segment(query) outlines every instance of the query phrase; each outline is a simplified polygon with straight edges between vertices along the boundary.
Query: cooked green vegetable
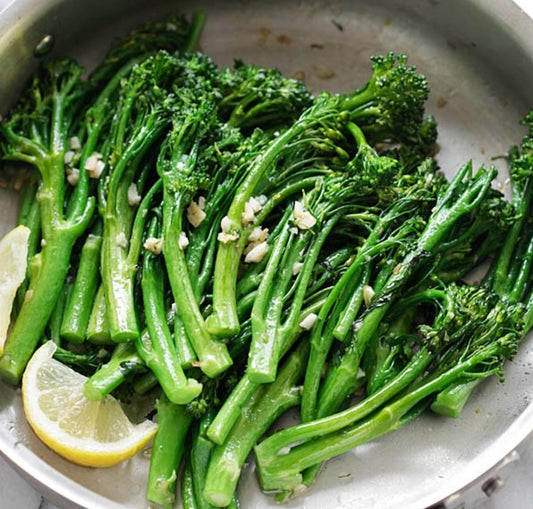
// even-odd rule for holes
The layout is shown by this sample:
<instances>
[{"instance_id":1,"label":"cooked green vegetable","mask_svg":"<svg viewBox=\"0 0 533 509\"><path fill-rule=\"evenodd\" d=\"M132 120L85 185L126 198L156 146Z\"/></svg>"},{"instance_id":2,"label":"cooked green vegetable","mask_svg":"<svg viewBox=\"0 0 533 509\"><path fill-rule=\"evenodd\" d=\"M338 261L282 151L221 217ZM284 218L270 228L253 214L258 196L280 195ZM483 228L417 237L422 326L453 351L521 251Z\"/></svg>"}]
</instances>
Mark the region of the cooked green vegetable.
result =
<instances>
[{"instance_id":1,"label":"cooked green vegetable","mask_svg":"<svg viewBox=\"0 0 533 509\"><path fill-rule=\"evenodd\" d=\"M89 377L84 387L86 398L99 401L111 393L132 408L156 415L159 427L152 449L147 494L149 502L172 508L179 480L184 508L238 507L236 488L247 457L254 449L261 486L283 501L311 485L324 461L404 425L429 408L442 415L458 416L476 386L492 374L503 378L502 362L513 357L520 341L533 325L533 220L533 112L524 119L529 133L509 153L512 195L509 202L492 186L498 170L465 164L448 183L432 155L437 133L435 119L424 114L429 85L403 55L374 56L370 81L348 94L311 94L302 82L284 77L280 71L237 61L234 67L219 69L209 56L194 52L205 20L200 12L190 22L179 16L145 26L116 41L100 65L83 79L84 70L71 60L43 62L17 106L0 122L1 159L34 168L26 174L18 221L31 228L28 275L15 300L13 329L0 359L0 376L17 385L31 355L41 341L57 342L56 358ZM290 407L298 410L301 422L262 439L275 420ZM465 276L490 261L490 268L480 285L466 283Z\"/></svg>"}]
</instances>

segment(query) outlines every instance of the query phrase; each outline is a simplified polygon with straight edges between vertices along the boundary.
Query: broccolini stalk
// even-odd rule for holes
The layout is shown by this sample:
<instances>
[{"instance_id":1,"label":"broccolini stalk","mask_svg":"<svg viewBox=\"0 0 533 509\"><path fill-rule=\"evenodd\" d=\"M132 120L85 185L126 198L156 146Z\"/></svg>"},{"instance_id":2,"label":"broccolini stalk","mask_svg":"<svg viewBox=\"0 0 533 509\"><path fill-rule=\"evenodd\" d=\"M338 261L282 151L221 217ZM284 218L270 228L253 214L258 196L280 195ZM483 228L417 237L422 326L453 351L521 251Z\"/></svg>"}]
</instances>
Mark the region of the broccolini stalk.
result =
<instances>
[{"instance_id":1,"label":"broccolini stalk","mask_svg":"<svg viewBox=\"0 0 533 509\"><path fill-rule=\"evenodd\" d=\"M242 218L246 205L269 177L283 171L284 166L290 159L291 154L298 153L304 161L311 159L324 150L342 157L349 156L343 146L338 146L339 136L345 140L342 134L344 122L348 120L359 125L366 135L370 134L374 142L380 140L402 141L408 139L414 130L418 133L420 124L423 120L423 104L429 92L424 78L405 65L405 58L391 56L374 59L374 75L366 87L351 94L332 97L324 93L285 131L273 139L267 148L253 161L245 178L236 191L227 215L227 230L235 240L219 244L213 282L213 313L205 320L210 333L223 337L234 334L240 329L236 308L236 284L240 259L248 240L250 232L243 225Z\"/></svg>"},{"instance_id":2,"label":"broccolini stalk","mask_svg":"<svg viewBox=\"0 0 533 509\"><path fill-rule=\"evenodd\" d=\"M157 259L158 256L145 249L144 256L142 278L141 282L146 324L148 332L148 338L144 334L136 343L138 352L148 367L153 371L169 400L176 404L184 404L188 403L198 396L202 389L202 385L192 378L187 378L178 360L171 332L167 322L167 316L164 299L165 279L161 260ZM155 238L158 231L158 220L154 217L148 230L148 235Z\"/></svg>"},{"instance_id":3,"label":"broccolini stalk","mask_svg":"<svg viewBox=\"0 0 533 509\"><path fill-rule=\"evenodd\" d=\"M448 324L440 330L429 327L421 329L431 341L415 354L409 365L415 366L418 361L426 357L425 362L436 357L433 369L426 371L427 365L411 378L412 383L402 392L395 391L382 401L376 401L405 376L411 377L408 366L396 378L374 394L344 412L298 426L301 434L290 428L272 436L256 447L256 456L261 484L264 489L276 489L291 490L301 485L303 470L383 434L396 429L405 423L405 419L414 408L427 398L458 380L482 378L495 374L502 376L501 367L504 359L513 357L521 336L521 307L503 303L491 291L469 287L450 287L452 292L447 299L455 312L462 301L465 308L459 316L450 314L447 305L440 315L444 322L455 322L449 343ZM288 443L293 446L287 454L279 455L279 448Z\"/></svg>"},{"instance_id":4,"label":"broccolini stalk","mask_svg":"<svg viewBox=\"0 0 533 509\"><path fill-rule=\"evenodd\" d=\"M223 444L241 413L242 409L248 402L251 397L260 384L251 380L249 374L245 372L234 387L221 406L209 427L207 431L208 438L213 442L219 445ZM324 303L324 297L319 297L307 304L305 308L302 312L300 318L295 324L291 334L287 336L282 349L282 357L290 349L302 334L304 330L299 324L311 315L315 315L320 309ZM233 351L237 345L237 341L233 340L232 357L234 356ZM247 330L244 326L240 335Z\"/></svg>"},{"instance_id":5,"label":"broccolini stalk","mask_svg":"<svg viewBox=\"0 0 533 509\"><path fill-rule=\"evenodd\" d=\"M527 306L524 318L524 335L530 329L531 325L530 319L531 313L528 295L530 291L531 269L533 258L533 229L528 215L533 195L533 159L531 152L533 145L533 116L531 112L523 122L530 127L528 133L522 140L520 149L516 147L511 148L509 156L511 184L512 188L512 204L515 210L514 221L506 236L499 254L492 264L484 281L484 285L490 287L502 298L512 303L522 302ZM479 380L455 382L439 393L430 408L435 412L450 417L458 417L462 411L470 395L479 384Z\"/></svg>"},{"instance_id":6,"label":"broccolini stalk","mask_svg":"<svg viewBox=\"0 0 533 509\"><path fill-rule=\"evenodd\" d=\"M224 444L216 447L211 456L207 473L203 494L206 501L218 507L226 507L231 501L235 491L242 467L248 455L257 441L267 430L278 417L288 409L298 404L300 400L300 389L297 385L303 375L308 353L308 344L303 341L284 363L275 382L268 385L263 385L258 388L248 403L243 409L241 415Z\"/></svg>"},{"instance_id":7,"label":"broccolini stalk","mask_svg":"<svg viewBox=\"0 0 533 509\"><path fill-rule=\"evenodd\" d=\"M200 420L196 432L193 436L187 466L191 472L191 489L184 492L182 489L182 497L193 498L198 509L213 509L214 507L204 499L203 492L210 458L215 445L207 438L205 433L213 417L213 410L207 412ZM228 505L228 508L238 509L238 502L235 494L232 500ZM184 500L184 507L186 503Z\"/></svg>"},{"instance_id":8,"label":"broccolini stalk","mask_svg":"<svg viewBox=\"0 0 533 509\"><path fill-rule=\"evenodd\" d=\"M529 112L523 123L529 126L528 135L523 138L520 150L512 148L509 155L510 165L510 174L512 186L512 203L516 211L516 219L506 240L504 247L498 257L498 262L494 265L491 284L494 290L500 295L508 294L511 290L509 280L510 267L514 262L513 253L520 234L528 215L533 197L533 157L531 152L533 148L533 112Z\"/></svg>"},{"instance_id":9,"label":"broccolini stalk","mask_svg":"<svg viewBox=\"0 0 533 509\"><path fill-rule=\"evenodd\" d=\"M92 306L86 333L88 342L98 344L107 344L112 343L110 336L107 312L103 283L100 283L95 296Z\"/></svg>"},{"instance_id":10,"label":"broccolini stalk","mask_svg":"<svg viewBox=\"0 0 533 509\"><path fill-rule=\"evenodd\" d=\"M72 290L67 301L64 315L62 321L60 334L62 338L66 339L72 343L82 343L86 338L87 328L90 317L91 308L94 301L99 284L99 278L100 253L102 241L101 228L101 223L97 223L92 233L89 234L82 248L78 268Z\"/></svg>"},{"instance_id":11,"label":"broccolini stalk","mask_svg":"<svg viewBox=\"0 0 533 509\"><path fill-rule=\"evenodd\" d=\"M196 501L193 483L192 472L190 462L186 462L183 471L181 478L181 502L184 509L200 509Z\"/></svg>"},{"instance_id":12,"label":"broccolini stalk","mask_svg":"<svg viewBox=\"0 0 533 509\"><path fill-rule=\"evenodd\" d=\"M147 489L147 499L165 508L170 509L174 506L179 467L180 462L185 450L185 444L189 429L193 419L186 411L184 406L173 404L163 393L157 403L157 415L158 429L155 436L151 454L149 474Z\"/></svg>"},{"instance_id":13,"label":"broccolini stalk","mask_svg":"<svg viewBox=\"0 0 533 509\"><path fill-rule=\"evenodd\" d=\"M361 197L367 202L373 191L377 193L381 180L389 180L396 169L396 162L387 158L379 158L372 149L372 156L362 153L371 148L360 143L355 165L347 165L347 175L343 177L331 177L317 182L315 189L308 193L301 202L297 200L289 210L292 221L285 221L282 232L273 243L271 254L252 309L252 338L247 371L252 380L263 383L274 381L281 347L297 322L312 275L321 250L333 229L344 214L358 207ZM295 266L299 269L294 280ZM374 164L369 164L370 156ZM290 305L284 304L290 299ZM307 327L313 328L311 322Z\"/></svg>"},{"instance_id":14,"label":"broccolini stalk","mask_svg":"<svg viewBox=\"0 0 533 509\"><path fill-rule=\"evenodd\" d=\"M107 162L109 176L106 186L104 225L104 234L102 248L102 277L104 284L111 338L117 342L135 339L139 336L138 326L134 309L133 288L138 252L136 246L130 246L130 235L141 236L133 225L134 210L129 197L129 192L134 183L138 167L147 153L162 136L169 125L174 100L171 89L183 70L180 60L163 52L159 52L135 67L121 87L112 137L112 151Z\"/></svg>"},{"instance_id":15,"label":"broccolini stalk","mask_svg":"<svg viewBox=\"0 0 533 509\"><path fill-rule=\"evenodd\" d=\"M431 168L425 166L420 169L420 174L413 180L409 177L400 197L378 216L366 216L363 220L370 223L368 236L358 250L349 267L335 284L318 314L317 322L311 333L311 347L310 358L307 368L302 399L302 421L308 421L316 418L320 384L323 368L335 337L343 340L347 337L354 319L359 313L364 300L364 294L370 286L371 271L368 262L374 263L374 258L382 253L387 257L390 249L399 246L419 231L419 220L414 213L417 209L419 213L428 205L434 204L434 192L429 184L433 182ZM358 366L354 366L353 370L346 372L346 391L351 390L357 378ZM342 402L347 395L339 390L339 396ZM374 291L380 290L375 281ZM382 272L389 274L389 270L385 268Z\"/></svg>"},{"instance_id":16,"label":"broccolini stalk","mask_svg":"<svg viewBox=\"0 0 533 509\"><path fill-rule=\"evenodd\" d=\"M440 252L441 244L445 243L448 235L456 223L464 217L474 221L476 210L490 188L491 183L497 172L494 168L487 170L481 168L473 176L471 165L469 164L463 167L440 195L424 230L411 250L397 266L366 312L354 323L355 339L347 350L338 367L328 373L324 386L332 389L321 393L319 405L324 413L316 415L325 415L336 410L339 401L343 400L348 394L343 394L338 388L348 384L347 379L357 370L367 345L371 339L393 303L399 294L415 273Z\"/></svg>"},{"instance_id":17,"label":"broccolini stalk","mask_svg":"<svg viewBox=\"0 0 533 509\"><path fill-rule=\"evenodd\" d=\"M54 358L86 376L95 371L107 358L107 352L97 347L93 347L85 348L83 352L78 353L58 346L54 354Z\"/></svg>"},{"instance_id":18,"label":"broccolini stalk","mask_svg":"<svg viewBox=\"0 0 533 509\"><path fill-rule=\"evenodd\" d=\"M65 217L65 154L70 147L70 139L76 120L73 116L78 110L78 104L84 88L81 78L83 69L70 61L64 60L44 64L34 77L31 87L20 103L0 125L1 149L4 159L29 163L37 168L41 176L41 183L37 196L41 210L42 234L41 267L37 276L32 282L4 350L0 363L0 376L14 385L19 382L27 362L38 344L64 285L70 262L70 256L74 243L87 227L94 209L94 200L85 193L80 193L76 198L76 206L74 212Z\"/></svg>"},{"instance_id":19,"label":"broccolini stalk","mask_svg":"<svg viewBox=\"0 0 533 509\"><path fill-rule=\"evenodd\" d=\"M193 51L197 45L205 20L202 13L196 12L190 24L184 16L178 15L169 16L165 21L151 22L145 24L128 34L117 39L113 44L102 62L91 73L89 78L91 83L96 87L104 85L113 78L117 70L140 60L160 50L164 50L170 53L180 50L186 52Z\"/></svg>"},{"instance_id":20,"label":"broccolini stalk","mask_svg":"<svg viewBox=\"0 0 533 509\"><path fill-rule=\"evenodd\" d=\"M402 336L410 332L415 312L415 307L411 306L394 319L387 329L384 334L376 334L365 352L363 363L365 374L367 376L366 393L370 395L378 390L399 373L403 366L402 358L405 353L403 345Z\"/></svg>"},{"instance_id":21,"label":"broccolini stalk","mask_svg":"<svg viewBox=\"0 0 533 509\"><path fill-rule=\"evenodd\" d=\"M206 436L206 431L212 420L214 412L209 409L204 416L199 421L195 435L193 437L189 457L189 461L192 474L192 479L194 494L199 509L210 509L213 507L206 502L203 496L203 492L209 461L213 450L215 446Z\"/></svg>"},{"instance_id":22,"label":"broccolini stalk","mask_svg":"<svg viewBox=\"0 0 533 509\"><path fill-rule=\"evenodd\" d=\"M114 348L113 353L109 361L103 365L93 374L89 378L85 383L84 388L84 396L91 400L98 401L103 399L126 380L126 376L130 376L136 373L141 373L146 371L146 367L143 361L137 352L134 344L130 343L120 343Z\"/></svg>"},{"instance_id":23,"label":"broccolini stalk","mask_svg":"<svg viewBox=\"0 0 533 509\"><path fill-rule=\"evenodd\" d=\"M47 328L47 337L57 345L61 345L60 327L64 316L65 308L66 303L72 291L72 287L71 283L67 282L63 290L59 295L56 304L49 321Z\"/></svg>"},{"instance_id":24,"label":"broccolini stalk","mask_svg":"<svg viewBox=\"0 0 533 509\"><path fill-rule=\"evenodd\" d=\"M207 176L201 169L197 167L199 152L205 139L216 126L213 119L214 105L209 103L209 97L196 107L191 96L187 110L173 119L173 128L165 142L158 157L157 168L163 182L163 253L171 287L177 307L177 312L182 321L186 334L198 357L200 369L210 377L215 377L227 369L232 363L226 346L221 342L211 337L206 327L189 274L185 254L188 241L183 225L183 215L187 207Z\"/></svg>"}]
</instances>

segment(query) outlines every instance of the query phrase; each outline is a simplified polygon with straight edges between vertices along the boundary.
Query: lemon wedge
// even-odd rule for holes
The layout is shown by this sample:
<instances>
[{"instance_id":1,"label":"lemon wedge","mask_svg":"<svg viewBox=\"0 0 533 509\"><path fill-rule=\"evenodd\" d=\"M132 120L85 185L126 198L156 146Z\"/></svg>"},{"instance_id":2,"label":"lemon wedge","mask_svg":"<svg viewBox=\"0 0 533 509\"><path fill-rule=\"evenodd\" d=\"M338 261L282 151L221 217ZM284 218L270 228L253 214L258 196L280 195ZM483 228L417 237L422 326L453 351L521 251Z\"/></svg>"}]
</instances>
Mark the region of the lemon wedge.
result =
<instances>
[{"instance_id":1,"label":"lemon wedge","mask_svg":"<svg viewBox=\"0 0 533 509\"><path fill-rule=\"evenodd\" d=\"M30 233L30 229L22 225L16 227L5 235L0 241L0 355L2 354L7 337L13 303L18 288L24 280L26 275L28 250L28 238Z\"/></svg>"},{"instance_id":2,"label":"lemon wedge","mask_svg":"<svg viewBox=\"0 0 533 509\"><path fill-rule=\"evenodd\" d=\"M57 346L52 341L48 341L37 350L30 360L23 375L22 386L22 395L25 414L30 425L39 438L50 448L68 460L81 465L95 467L109 467L129 458L142 449L156 432L157 425L148 420L136 425L132 424L124 413L118 401L110 396L98 402L88 400L83 394L83 387L87 378L52 358Z\"/></svg>"}]
</instances>

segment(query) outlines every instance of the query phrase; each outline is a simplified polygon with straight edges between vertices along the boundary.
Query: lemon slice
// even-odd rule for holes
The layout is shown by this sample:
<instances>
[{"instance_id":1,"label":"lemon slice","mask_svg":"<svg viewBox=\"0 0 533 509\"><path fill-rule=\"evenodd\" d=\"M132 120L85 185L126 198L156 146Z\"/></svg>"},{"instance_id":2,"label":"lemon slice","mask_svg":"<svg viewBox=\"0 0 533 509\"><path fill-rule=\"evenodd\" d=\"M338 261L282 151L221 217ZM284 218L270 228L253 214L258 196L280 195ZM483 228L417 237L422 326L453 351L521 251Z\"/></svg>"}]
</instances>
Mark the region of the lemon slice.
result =
<instances>
[{"instance_id":1,"label":"lemon slice","mask_svg":"<svg viewBox=\"0 0 533 509\"><path fill-rule=\"evenodd\" d=\"M27 266L29 228L21 225L8 232L0 241L0 355L2 354L6 340L10 321L11 312L17 289L25 279Z\"/></svg>"},{"instance_id":2,"label":"lemon slice","mask_svg":"<svg viewBox=\"0 0 533 509\"><path fill-rule=\"evenodd\" d=\"M83 387L87 378L52 358L57 346L49 340L35 352L25 370L22 382L22 396L26 418L36 434L47 446L70 461L81 465L95 467L109 467L133 456L146 445L157 429L157 425L148 420L136 425L132 424L124 413L118 401L110 396L99 402L87 400L83 394Z\"/></svg>"}]
</instances>

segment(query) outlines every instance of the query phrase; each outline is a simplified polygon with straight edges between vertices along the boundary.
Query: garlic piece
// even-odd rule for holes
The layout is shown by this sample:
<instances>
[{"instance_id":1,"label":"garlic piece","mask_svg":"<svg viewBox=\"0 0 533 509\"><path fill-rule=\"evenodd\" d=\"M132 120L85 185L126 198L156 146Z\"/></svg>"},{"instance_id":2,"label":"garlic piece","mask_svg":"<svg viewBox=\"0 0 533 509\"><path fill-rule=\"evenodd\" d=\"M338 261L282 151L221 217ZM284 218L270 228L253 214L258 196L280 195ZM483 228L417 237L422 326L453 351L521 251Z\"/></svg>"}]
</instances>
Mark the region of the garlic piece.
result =
<instances>
[{"instance_id":1,"label":"garlic piece","mask_svg":"<svg viewBox=\"0 0 533 509\"><path fill-rule=\"evenodd\" d=\"M105 167L105 163L100 159L102 159L102 155L94 151L87 159L84 166L84 169L89 172L90 178L96 178L96 179L100 177Z\"/></svg>"},{"instance_id":2,"label":"garlic piece","mask_svg":"<svg viewBox=\"0 0 533 509\"><path fill-rule=\"evenodd\" d=\"M309 313L300 323L299 326L305 330L311 330L313 327L317 319L317 314L313 313Z\"/></svg>"},{"instance_id":3,"label":"garlic piece","mask_svg":"<svg viewBox=\"0 0 533 509\"><path fill-rule=\"evenodd\" d=\"M375 291L373 290L372 286L368 285L364 285L363 290L363 297L365 305L368 309L375 295Z\"/></svg>"},{"instance_id":4,"label":"garlic piece","mask_svg":"<svg viewBox=\"0 0 533 509\"><path fill-rule=\"evenodd\" d=\"M178 246L180 250L184 250L189 244L189 240L186 234L182 231L180 234L178 241Z\"/></svg>"},{"instance_id":5,"label":"garlic piece","mask_svg":"<svg viewBox=\"0 0 533 509\"><path fill-rule=\"evenodd\" d=\"M147 248L146 249L154 254L158 255L162 252L163 242L163 238L148 237L144 243L144 248Z\"/></svg>"},{"instance_id":6,"label":"garlic piece","mask_svg":"<svg viewBox=\"0 0 533 509\"><path fill-rule=\"evenodd\" d=\"M260 263L268 251L269 247L267 242L261 242L253 247L246 255L245 259L245 263Z\"/></svg>"},{"instance_id":7,"label":"garlic piece","mask_svg":"<svg viewBox=\"0 0 533 509\"><path fill-rule=\"evenodd\" d=\"M64 155L64 163L68 165L72 163L73 159L74 159L75 153L74 151L67 151Z\"/></svg>"},{"instance_id":8,"label":"garlic piece","mask_svg":"<svg viewBox=\"0 0 533 509\"><path fill-rule=\"evenodd\" d=\"M296 221L298 228L302 230L306 230L312 228L316 224L316 220L309 211L306 210L301 202L297 201L294 205L293 215Z\"/></svg>"},{"instance_id":9,"label":"garlic piece","mask_svg":"<svg viewBox=\"0 0 533 509\"><path fill-rule=\"evenodd\" d=\"M296 262L293 264L292 271L293 275L295 276L300 273L301 270L303 266L303 263L301 262Z\"/></svg>"},{"instance_id":10,"label":"garlic piece","mask_svg":"<svg viewBox=\"0 0 533 509\"><path fill-rule=\"evenodd\" d=\"M79 180L79 169L73 168L71 169L67 169L67 178L66 176L67 181L70 185L75 186L78 184Z\"/></svg>"},{"instance_id":11,"label":"garlic piece","mask_svg":"<svg viewBox=\"0 0 533 509\"><path fill-rule=\"evenodd\" d=\"M128 204L133 207L134 206L138 205L141 201L141 197L138 191L137 187L135 183L133 183L129 186L127 194Z\"/></svg>"},{"instance_id":12,"label":"garlic piece","mask_svg":"<svg viewBox=\"0 0 533 509\"><path fill-rule=\"evenodd\" d=\"M205 213L194 200L189 205L187 209L187 218L190 224L195 228L201 225L207 215Z\"/></svg>"},{"instance_id":13,"label":"garlic piece","mask_svg":"<svg viewBox=\"0 0 533 509\"><path fill-rule=\"evenodd\" d=\"M77 150L81 149L81 144L79 138L76 136L74 136L70 138L70 146L72 150Z\"/></svg>"},{"instance_id":14,"label":"garlic piece","mask_svg":"<svg viewBox=\"0 0 533 509\"><path fill-rule=\"evenodd\" d=\"M266 240L268 236L269 230L268 228L255 227L252 231L249 236L249 241L253 243L254 242L262 242Z\"/></svg>"}]
</instances>

